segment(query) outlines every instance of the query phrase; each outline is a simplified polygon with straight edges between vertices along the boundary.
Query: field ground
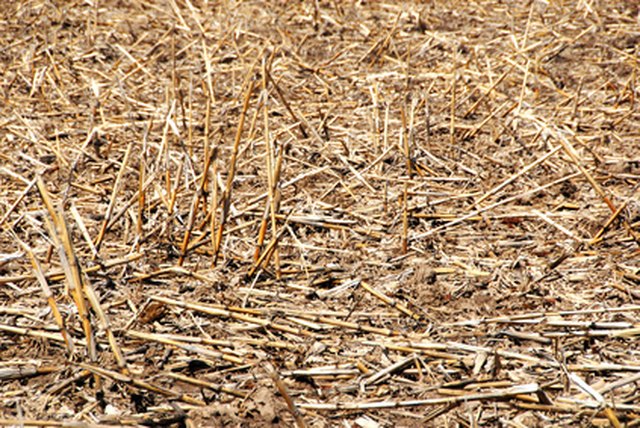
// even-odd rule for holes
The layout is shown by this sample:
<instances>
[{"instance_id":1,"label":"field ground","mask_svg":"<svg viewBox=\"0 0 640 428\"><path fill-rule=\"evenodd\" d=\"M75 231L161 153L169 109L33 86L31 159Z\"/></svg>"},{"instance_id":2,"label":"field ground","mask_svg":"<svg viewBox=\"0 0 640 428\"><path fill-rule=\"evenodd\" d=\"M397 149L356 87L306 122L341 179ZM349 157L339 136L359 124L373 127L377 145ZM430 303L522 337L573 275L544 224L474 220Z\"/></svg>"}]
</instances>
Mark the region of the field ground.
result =
<instances>
[{"instance_id":1,"label":"field ground","mask_svg":"<svg viewBox=\"0 0 640 428\"><path fill-rule=\"evenodd\" d=\"M384 2L147 0L3 1L0 16L0 424L20 426L160 426L459 427L638 426L640 422L640 248L640 111L637 105L640 22L638 2L586 0Z\"/></svg>"}]
</instances>

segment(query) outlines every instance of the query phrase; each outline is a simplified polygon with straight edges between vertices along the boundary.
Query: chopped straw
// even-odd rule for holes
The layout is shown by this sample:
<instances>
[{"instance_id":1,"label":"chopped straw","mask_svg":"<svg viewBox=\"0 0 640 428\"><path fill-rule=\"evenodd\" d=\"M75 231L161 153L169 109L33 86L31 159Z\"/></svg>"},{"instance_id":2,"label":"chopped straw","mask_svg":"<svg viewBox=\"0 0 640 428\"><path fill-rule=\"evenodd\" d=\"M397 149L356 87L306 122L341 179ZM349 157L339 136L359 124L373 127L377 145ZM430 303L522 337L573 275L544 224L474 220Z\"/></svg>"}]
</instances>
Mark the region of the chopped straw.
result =
<instances>
[{"instance_id":1,"label":"chopped straw","mask_svg":"<svg viewBox=\"0 0 640 428\"><path fill-rule=\"evenodd\" d=\"M638 426L640 386L640 110L638 106L638 9L636 1L460 1L438 2L361 1L253 2L69 0L4 2L0 10L0 358L0 425L76 427L133 426L379 426Z\"/></svg>"}]
</instances>

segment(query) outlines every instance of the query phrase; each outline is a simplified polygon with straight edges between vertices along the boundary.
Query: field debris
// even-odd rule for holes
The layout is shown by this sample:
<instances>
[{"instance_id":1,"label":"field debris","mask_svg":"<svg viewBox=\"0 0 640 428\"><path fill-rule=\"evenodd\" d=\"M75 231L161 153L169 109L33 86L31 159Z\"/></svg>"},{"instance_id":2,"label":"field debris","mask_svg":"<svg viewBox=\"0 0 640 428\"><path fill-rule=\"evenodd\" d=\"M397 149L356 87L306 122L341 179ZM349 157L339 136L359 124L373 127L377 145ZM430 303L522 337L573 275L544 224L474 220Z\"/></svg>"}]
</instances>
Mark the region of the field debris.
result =
<instances>
[{"instance_id":1,"label":"field debris","mask_svg":"<svg viewBox=\"0 0 640 428\"><path fill-rule=\"evenodd\" d=\"M636 2L546 1L324 2L168 0L162 1L57 1L7 1L0 9L0 159L0 425L44 427L155 426L439 427L630 426L640 425L640 109L636 106L640 37L640 10Z\"/></svg>"}]
</instances>

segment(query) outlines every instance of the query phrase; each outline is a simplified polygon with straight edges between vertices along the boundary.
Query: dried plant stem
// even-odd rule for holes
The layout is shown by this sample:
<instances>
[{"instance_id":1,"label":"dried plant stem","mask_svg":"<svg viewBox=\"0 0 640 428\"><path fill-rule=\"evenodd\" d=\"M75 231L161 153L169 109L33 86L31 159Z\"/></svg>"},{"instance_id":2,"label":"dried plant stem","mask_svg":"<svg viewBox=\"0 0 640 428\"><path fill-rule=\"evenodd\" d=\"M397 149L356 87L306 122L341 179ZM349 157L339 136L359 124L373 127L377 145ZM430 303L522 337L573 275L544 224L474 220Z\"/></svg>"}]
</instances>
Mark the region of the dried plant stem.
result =
<instances>
[{"instance_id":1,"label":"dried plant stem","mask_svg":"<svg viewBox=\"0 0 640 428\"><path fill-rule=\"evenodd\" d=\"M611 201L593 177L584 167L579 159L574 147L566 137L560 133L556 133L556 135L565 152L580 171L609 208L613 214L616 212L616 207Z\"/></svg>"},{"instance_id":2,"label":"dried plant stem","mask_svg":"<svg viewBox=\"0 0 640 428\"><path fill-rule=\"evenodd\" d=\"M136 249L139 250L140 246L140 241L142 238L144 230L144 214L146 202L146 191L145 180L147 168L147 149L148 135L153 123L151 119L145 130L143 141L142 149L140 153L139 172L138 189L136 197L137 198L138 206L136 224L137 239L136 240Z\"/></svg>"},{"instance_id":3,"label":"dried plant stem","mask_svg":"<svg viewBox=\"0 0 640 428\"><path fill-rule=\"evenodd\" d=\"M141 253L134 253L124 257L103 262L102 265L91 266L84 269L84 273L94 273L104 268L109 268L124 264L130 263L140 259L144 255ZM36 279L35 274L23 274L25 275L9 276L0 277L0 284ZM65 274L64 270L55 269L57 270L51 270L44 274L47 279L54 281L58 281L65 278Z\"/></svg>"},{"instance_id":4,"label":"dried plant stem","mask_svg":"<svg viewBox=\"0 0 640 428\"><path fill-rule=\"evenodd\" d=\"M87 346L91 362L97 362L97 349L89 312L86 304L81 270L77 258L62 212L58 211L55 221L57 222L56 228L60 236L61 243L58 247L59 249L58 253L66 275L69 289L78 310L78 314L80 317L87 342Z\"/></svg>"},{"instance_id":5,"label":"dried plant stem","mask_svg":"<svg viewBox=\"0 0 640 428\"><path fill-rule=\"evenodd\" d=\"M605 223L597 233L593 237L589 242L590 244L594 244L600 241L605 232L613 223L620 215L628 203L628 199L618 207L615 212L611 214Z\"/></svg>"},{"instance_id":6,"label":"dried plant stem","mask_svg":"<svg viewBox=\"0 0 640 428\"><path fill-rule=\"evenodd\" d=\"M204 169L202 174L201 181L194 195L188 219L186 231L180 249L180 256L178 262L178 266L182 266L188 250L189 242L194 225L196 216L200 205L200 201L202 200L203 206L206 202L204 199L204 193L207 186L208 179L207 178L211 164L214 159L211 154L205 161Z\"/></svg>"},{"instance_id":7,"label":"dried plant stem","mask_svg":"<svg viewBox=\"0 0 640 428\"><path fill-rule=\"evenodd\" d=\"M226 185L222 197L222 210L220 224L217 231L213 253L213 266L217 263L221 246L224 231L226 224L231 202L233 183L235 175L237 158L240 143L242 136L246 114L248 110L254 86L252 79L245 94L242 111L240 116L233 148L229 164L229 168Z\"/></svg>"},{"instance_id":8,"label":"dried plant stem","mask_svg":"<svg viewBox=\"0 0 640 428\"><path fill-rule=\"evenodd\" d=\"M286 386L276 371L271 364L268 364L266 368L267 372L275 384L277 389L286 402L287 407L292 414L298 428L306 428L307 426L300 412L288 391Z\"/></svg>"},{"instance_id":9,"label":"dried plant stem","mask_svg":"<svg viewBox=\"0 0 640 428\"><path fill-rule=\"evenodd\" d=\"M274 236L269 244L261 254L259 258L255 261L253 265L250 269L248 273L249 276L253 276L258 269L262 266L267 263L269 259L275 250L278 242L285 231L285 227L287 223L286 219L283 226L279 231L278 235Z\"/></svg>"},{"instance_id":10,"label":"dried plant stem","mask_svg":"<svg viewBox=\"0 0 640 428\"><path fill-rule=\"evenodd\" d=\"M184 343L162 335L145 333L129 330L127 333L128 336L132 337L156 342L174 346L196 354L229 362L239 365L246 364L244 360L240 358L192 344Z\"/></svg>"},{"instance_id":11,"label":"dried plant stem","mask_svg":"<svg viewBox=\"0 0 640 428\"><path fill-rule=\"evenodd\" d=\"M335 411L342 410L366 410L396 408L422 406L429 406L473 401L510 398L516 396L535 393L539 390L538 384L526 384L516 386L499 391L474 394L466 394L456 397L450 397L418 400L400 401L390 401L359 403L355 402L333 403L298 403L298 407L303 409L318 410L331 410Z\"/></svg>"},{"instance_id":12,"label":"dried plant stem","mask_svg":"<svg viewBox=\"0 0 640 428\"><path fill-rule=\"evenodd\" d=\"M279 208L277 192L282 154L281 152L279 156L278 166L276 166L274 144L271 139L269 124L269 105L268 82L268 72L266 60L263 59L262 72L263 77L262 82L262 87L264 99L263 113L264 117L263 132L265 144L265 153L268 194L267 205L259 231L258 240L254 257L254 262L258 262L266 234L268 212L271 223L272 235L275 241L274 245L273 254L275 258L276 276L281 277L279 256L275 239L278 234L276 215Z\"/></svg>"},{"instance_id":13,"label":"dried plant stem","mask_svg":"<svg viewBox=\"0 0 640 428\"><path fill-rule=\"evenodd\" d=\"M163 303L198 311L213 316L218 316L229 317L238 320L275 329L294 334L308 336L313 336L313 333L305 330L289 327L289 326L250 316L237 312L204 305L178 301L173 299L169 299L157 296L153 296L152 299Z\"/></svg>"},{"instance_id":14,"label":"dried plant stem","mask_svg":"<svg viewBox=\"0 0 640 428\"><path fill-rule=\"evenodd\" d=\"M557 146L533 162L529 164L523 168L517 173L511 176L507 179L487 192L475 202L474 206L477 206L489 197L495 194L528 172L548 159L560 150L561 150L561 146Z\"/></svg>"},{"instance_id":15,"label":"dried plant stem","mask_svg":"<svg viewBox=\"0 0 640 428\"><path fill-rule=\"evenodd\" d=\"M218 385L205 381L182 375L177 373L170 372L165 375L176 380L187 383L197 386L209 389L216 392L228 394L240 398L245 399L249 396L242 392L238 391Z\"/></svg>"},{"instance_id":16,"label":"dried plant stem","mask_svg":"<svg viewBox=\"0 0 640 428\"><path fill-rule=\"evenodd\" d=\"M116 363L123 374L129 374L130 372L127 363L119 346L111 326L111 324L101 305L98 297L87 275L85 273L83 283L84 285L83 290L90 304L100 323L101 328L106 332L108 342L114 355Z\"/></svg>"},{"instance_id":17,"label":"dried plant stem","mask_svg":"<svg viewBox=\"0 0 640 428\"><path fill-rule=\"evenodd\" d=\"M456 121L455 108L456 110L456 99L458 72L457 65L454 60L452 76L451 89L450 114L449 140L450 147L455 148L456 139L455 135Z\"/></svg>"},{"instance_id":18,"label":"dried plant stem","mask_svg":"<svg viewBox=\"0 0 640 428\"><path fill-rule=\"evenodd\" d=\"M168 397L187 403L200 406L204 406L206 402L181 393L175 392L167 388L152 384L152 383L134 378L134 377L99 367L83 363L79 363L78 365L96 375L129 385L133 387L156 393Z\"/></svg>"},{"instance_id":19,"label":"dried plant stem","mask_svg":"<svg viewBox=\"0 0 640 428\"><path fill-rule=\"evenodd\" d=\"M402 254L407 254L408 248L408 219L409 213L408 206L408 183L404 183L404 191L402 199Z\"/></svg>"},{"instance_id":20,"label":"dried plant stem","mask_svg":"<svg viewBox=\"0 0 640 428\"><path fill-rule=\"evenodd\" d=\"M308 135L304 127L309 124L304 121L298 118L298 117L287 100L282 91L277 83L273 78L270 73L267 68L264 72L275 89L281 102L282 102L294 123L299 123L298 127L304 139L308 138ZM314 132L316 130L311 128L310 132Z\"/></svg>"},{"instance_id":21,"label":"dried plant stem","mask_svg":"<svg viewBox=\"0 0 640 428\"><path fill-rule=\"evenodd\" d=\"M31 249L14 234L14 238L21 246L28 256L33 268L36 277L42 289L43 296L45 297L54 317L55 322L59 328L70 356L74 354L74 347L73 342L66 327L65 322L59 310L58 306L49 286L40 264L33 253Z\"/></svg>"},{"instance_id":22,"label":"dried plant stem","mask_svg":"<svg viewBox=\"0 0 640 428\"><path fill-rule=\"evenodd\" d=\"M417 321L421 320L422 317L409 309L404 305L392 299L380 292L376 290L363 280L360 284L361 287L386 304L394 308L408 316L413 319Z\"/></svg>"},{"instance_id":23,"label":"dried plant stem","mask_svg":"<svg viewBox=\"0 0 640 428\"><path fill-rule=\"evenodd\" d=\"M498 206L511 202L524 196L534 194L561 183L567 181L582 174L578 172L559 179L526 192L509 197L488 206L475 210L472 212L459 218L446 223L431 230L413 237L412 240L423 239L427 237L440 232L476 216L481 213L492 210Z\"/></svg>"},{"instance_id":24,"label":"dried plant stem","mask_svg":"<svg viewBox=\"0 0 640 428\"><path fill-rule=\"evenodd\" d=\"M506 77L510 74L514 67L513 64L494 82L490 88L479 97L473 105L468 108L466 112L462 115L463 119L467 117L476 110L481 103L492 93L499 84L503 82Z\"/></svg>"},{"instance_id":25,"label":"dried plant stem","mask_svg":"<svg viewBox=\"0 0 640 428\"><path fill-rule=\"evenodd\" d=\"M115 207L116 197L119 191L122 179L127 168L129 158L133 145L131 142L127 147L120 169L116 178L107 210L104 216L104 219L99 233L95 240L95 247L97 252L99 252L105 234L112 214Z\"/></svg>"},{"instance_id":26,"label":"dried plant stem","mask_svg":"<svg viewBox=\"0 0 640 428\"><path fill-rule=\"evenodd\" d=\"M24 198L31 190L35 186L37 182L37 178L35 178L30 182L29 182L24 190L20 194L13 203L7 210L0 221L0 227L5 223L12 213Z\"/></svg>"},{"instance_id":27,"label":"dried plant stem","mask_svg":"<svg viewBox=\"0 0 640 428\"><path fill-rule=\"evenodd\" d=\"M53 221L53 225L47 218L46 223L49 227L49 234L57 249L67 282L71 296L77 308L87 343L88 351L91 361L97 361L97 352L93 332L86 305L85 299L82 293L82 281L71 242L64 219L54 207L50 196L42 179L38 177L37 182L38 188L42 199Z\"/></svg>"}]
</instances>

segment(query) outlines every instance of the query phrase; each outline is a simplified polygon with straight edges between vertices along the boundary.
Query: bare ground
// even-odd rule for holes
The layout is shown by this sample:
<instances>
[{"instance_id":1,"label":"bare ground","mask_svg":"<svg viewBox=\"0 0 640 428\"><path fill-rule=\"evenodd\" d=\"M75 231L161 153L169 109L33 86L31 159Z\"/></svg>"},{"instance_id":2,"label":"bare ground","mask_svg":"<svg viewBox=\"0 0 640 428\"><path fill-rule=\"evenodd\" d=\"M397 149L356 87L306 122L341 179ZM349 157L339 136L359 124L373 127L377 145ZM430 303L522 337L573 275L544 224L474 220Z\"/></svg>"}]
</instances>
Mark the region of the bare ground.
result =
<instances>
[{"instance_id":1,"label":"bare ground","mask_svg":"<svg viewBox=\"0 0 640 428\"><path fill-rule=\"evenodd\" d=\"M640 281L640 113L636 105L640 11L635 1L439 1L426 3L334 2L95 1L5 1L0 7L0 270L0 424L22 426L307 426L314 427L637 426L640 421L639 285Z\"/></svg>"}]
</instances>

